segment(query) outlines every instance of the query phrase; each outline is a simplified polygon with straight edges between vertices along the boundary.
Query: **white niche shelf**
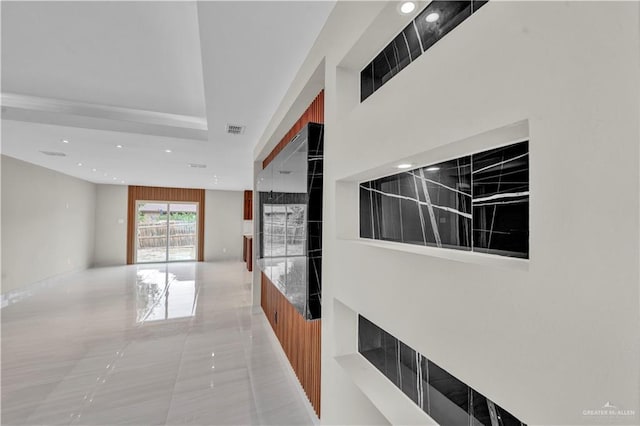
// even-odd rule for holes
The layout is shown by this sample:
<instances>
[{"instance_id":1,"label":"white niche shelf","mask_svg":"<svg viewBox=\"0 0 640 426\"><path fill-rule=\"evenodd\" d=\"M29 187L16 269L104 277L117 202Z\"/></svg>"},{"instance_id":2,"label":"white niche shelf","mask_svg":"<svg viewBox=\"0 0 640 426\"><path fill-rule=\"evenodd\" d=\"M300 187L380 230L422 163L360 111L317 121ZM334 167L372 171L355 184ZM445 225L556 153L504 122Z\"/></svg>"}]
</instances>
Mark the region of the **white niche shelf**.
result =
<instances>
[{"instance_id":1,"label":"white niche shelf","mask_svg":"<svg viewBox=\"0 0 640 426\"><path fill-rule=\"evenodd\" d=\"M512 257L507 257L490 254L443 248L416 245L396 242L360 238L356 239L342 239L342 241L347 241L356 244L414 254L439 258L447 260L493 267L512 269L523 271L529 271L529 259L524 259Z\"/></svg>"},{"instance_id":2,"label":"white niche shelf","mask_svg":"<svg viewBox=\"0 0 640 426\"><path fill-rule=\"evenodd\" d=\"M437 425L439 424L428 415L361 355L357 353L352 353L345 355L337 356L333 359L340 365L358 388L366 396L391 424L408 425Z\"/></svg>"}]
</instances>

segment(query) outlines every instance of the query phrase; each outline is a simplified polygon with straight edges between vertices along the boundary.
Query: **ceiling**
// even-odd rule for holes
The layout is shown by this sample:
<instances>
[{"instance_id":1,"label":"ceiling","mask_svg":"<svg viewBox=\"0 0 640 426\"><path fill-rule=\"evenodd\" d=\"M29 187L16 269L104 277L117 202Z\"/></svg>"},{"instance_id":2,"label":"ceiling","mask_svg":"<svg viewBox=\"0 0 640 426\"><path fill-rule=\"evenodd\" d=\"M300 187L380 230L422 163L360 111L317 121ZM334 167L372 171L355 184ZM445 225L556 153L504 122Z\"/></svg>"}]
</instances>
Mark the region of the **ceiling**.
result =
<instances>
[{"instance_id":1,"label":"ceiling","mask_svg":"<svg viewBox=\"0 0 640 426\"><path fill-rule=\"evenodd\" d=\"M234 190L252 187L253 149L320 31L335 3L331 1L127 2L20 2L2 1L2 153L32 163L96 183L183 187ZM247 126L241 136L226 133L226 124ZM47 156L40 151L62 152L67 156ZM189 167L189 163L204 164L206 168Z\"/></svg>"}]
</instances>

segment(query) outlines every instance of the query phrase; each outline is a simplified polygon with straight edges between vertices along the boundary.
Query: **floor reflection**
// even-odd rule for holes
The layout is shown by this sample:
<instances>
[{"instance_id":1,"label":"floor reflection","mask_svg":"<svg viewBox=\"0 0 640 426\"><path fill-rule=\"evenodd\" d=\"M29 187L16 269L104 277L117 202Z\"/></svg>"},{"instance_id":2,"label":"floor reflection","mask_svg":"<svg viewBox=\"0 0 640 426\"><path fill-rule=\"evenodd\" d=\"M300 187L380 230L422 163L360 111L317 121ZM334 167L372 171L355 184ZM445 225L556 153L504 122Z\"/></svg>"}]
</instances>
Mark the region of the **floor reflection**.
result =
<instances>
[{"instance_id":1,"label":"floor reflection","mask_svg":"<svg viewBox=\"0 0 640 426\"><path fill-rule=\"evenodd\" d=\"M193 265L184 265L185 277L169 272L168 265L151 265L140 266L137 271L136 284L136 322L140 323L192 317L195 315L197 296L195 281L195 264Z\"/></svg>"},{"instance_id":2,"label":"floor reflection","mask_svg":"<svg viewBox=\"0 0 640 426\"><path fill-rule=\"evenodd\" d=\"M265 316L252 310L251 276L243 262L180 262L99 268L66 275L58 285L40 289L32 296L1 310L2 353L0 405L2 425L249 425L312 425L311 409ZM194 302L199 305L194 316Z\"/></svg>"}]
</instances>

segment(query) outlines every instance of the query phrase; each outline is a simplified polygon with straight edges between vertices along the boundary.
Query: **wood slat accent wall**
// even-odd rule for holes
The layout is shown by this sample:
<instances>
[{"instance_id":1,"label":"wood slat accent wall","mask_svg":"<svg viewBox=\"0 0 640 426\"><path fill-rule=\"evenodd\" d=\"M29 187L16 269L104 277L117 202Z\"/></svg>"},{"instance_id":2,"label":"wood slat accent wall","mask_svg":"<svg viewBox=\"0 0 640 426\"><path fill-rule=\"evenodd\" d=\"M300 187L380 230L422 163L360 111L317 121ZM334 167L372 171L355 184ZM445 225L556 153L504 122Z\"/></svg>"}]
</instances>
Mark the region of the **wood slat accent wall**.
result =
<instances>
[{"instance_id":1,"label":"wood slat accent wall","mask_svg":"<svg viewBox=\"0 0 640 426\"><path fill-rule=\"evenodd\" d=\"M321 368L321 320L307 321L270 281L265 275L261 272L261 305L295 372L319 418L320 416ZM324 123L324 91L321 91L290 130L285 135L263 161L263 169L269 164L304 126L311 122Z\"/></svg>"},{"instance_id":2,"label":"wood slat accent wall","mask_svg":"<svg viewBox=\"0 0 640 426\"><path fill-rule=\"evenodd\" d=\"M127 264L134 264L136 221L136 204L137 200L150 201L189 202L195 202L199 203L198 219L198 261L204 261L204 229L205 207L205 189L199 189L171 188L162 187L128 186L128 193L127 250Z\"/></svg>"},{"instance_id":3,"label":"wood slat accent wall","mask_svg":"<svg viewBox=\"0 0 640 426\"><path fill-rule=\"evenodd\" d=\"M321 336L321 320L307 321L269 280L265 275L261 272L261 305L297 376L316 413L320 418Z\"/></svg>"},{"instance_id":4,"label":"wood slat accent wall","mask_svg":"<svg viewBox=\"0 0 640 426\"><path fill-rule=\"evenodd\" d=\"M289 131L285 135L271 152L263 161L263 168L265 168L304 126L310 122L319 123L324 123L324 90L322 90L303 114Z\"/></svg>"}]
</instances>

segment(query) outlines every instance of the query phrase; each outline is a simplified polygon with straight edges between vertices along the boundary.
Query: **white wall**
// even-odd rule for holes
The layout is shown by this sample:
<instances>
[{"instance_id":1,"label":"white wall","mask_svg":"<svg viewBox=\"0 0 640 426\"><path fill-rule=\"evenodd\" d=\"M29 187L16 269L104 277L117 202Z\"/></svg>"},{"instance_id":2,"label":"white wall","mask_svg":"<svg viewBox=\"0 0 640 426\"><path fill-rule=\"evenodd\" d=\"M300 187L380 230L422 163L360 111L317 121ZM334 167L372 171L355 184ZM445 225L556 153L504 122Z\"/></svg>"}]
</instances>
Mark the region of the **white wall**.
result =
<instances>
[{"instance_id":1,"label":"white wall","mask_svg":"<svg viewBox=\"0 0 640 426\"><path fill-rule=\"evenodd\" d=\"M100 184L96 186L96 209L95 213L96 229L94 266L98 267L103 266L107 266L122 265L126 264L127 211L128 195L128 187L121 185L104 185Z\"/></svg>"},{"instance_id":2,"label":"white wall","mask_svg":"<svg viewBox=\"0 0 640 426\"><path fill-rule=\"evenodd\" d=\"M207 190L205 196L205 232L204 255L205 261L224 260L242 260L243 210L244 195L242 191L221 191Z\"/></svg>"},{"instance_id":3,"label":"white wall","mask_svg":"<svg viewBox=\"0 0 640 426\"><path fill-rule=\"evenodd\" d=\"M2 294L66 272L88 268L92 263L94 251L94 241L96 194L95 185L60 173L1 155L2 193L1 221L2 229Z\"/></svg>"},{"instance_id":4,"label":"white wall","mask_svg":"<svg viewBox=\"0 0 640 426\"><path fill-rule=\"evenodd\" d=\"M97 185L3 155L1 159L2 187L2 293L67 272L95 266L125 265L126 261L127 206L128 196L127 186L111 185ZM243 191L219 191L207 190L205 202L205 261L242 259L243 211Z\"/></svg>"},{"instance_id":5,"label":"white wall","mask_svg":"<svg viewBox=\"0 0 640 426\"><path fill-rule=\"evenodd\" d=\"M204 257L205 261L228 260L242 260L243 209L243 191L227 191L205 190L205 228ZM126 186L108 185L97 185L96 232L95 266L101 266L122 265L126 263L126 233L128 192ZM118 222L123 218L123 223Z\"/></svg>"},{"instance_id":6,"label":"white wall","mask_svg":"<svg viewBox=\"0 0 640 426\"><path fill-rule=\"evenodd\" d=\"M277 116L294 104L295 94L303 91L300 78L321 56L326 59L322 380L323 422L327 424L367 423L373 414L364 403L356 403L360 390L343 384L350 377L332 358L356 347L355 334L349 344L335 338L344 325L334 313L335 299L354 313L361 313L529 424L640 424L639 365L639 143L639 5L635 2L490 2L365 101L360 104L358 72L406 23L399 22L394 7L388 7L373 21L354 23L347 34L330 25L333 34L322 33ZM469 257L455 260L370 246L357 240L356 202L344 195L357 184L350 179L359 173L381 173L405 158L435 158L460 147L481 147L473 136L523 120L528 120L530 144L530 262L523 268L507 261L476 262ZM584 416L585 410L598 410L607 402L637 414L626 418ZM338 21L350 12L339 4L330 19ZM257 160L269 150L267 133ZM344 45L355 47L344 55Z\"/></svg>"}]
</instances>

